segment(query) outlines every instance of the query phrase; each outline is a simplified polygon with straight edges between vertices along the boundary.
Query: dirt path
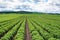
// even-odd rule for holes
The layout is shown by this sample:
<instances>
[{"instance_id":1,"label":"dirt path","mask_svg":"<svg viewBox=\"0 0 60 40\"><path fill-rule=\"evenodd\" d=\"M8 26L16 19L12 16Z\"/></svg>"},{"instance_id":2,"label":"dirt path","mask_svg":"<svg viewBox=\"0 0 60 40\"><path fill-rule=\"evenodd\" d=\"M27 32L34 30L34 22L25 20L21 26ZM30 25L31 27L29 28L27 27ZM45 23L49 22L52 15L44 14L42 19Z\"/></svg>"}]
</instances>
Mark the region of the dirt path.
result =
<instances>
[{"instance_id":1,"label":"dirt path","mask_svg":"<svg viewBox=\"0 0 60 40\"><path fill-rule=\"evenodd\" d=\"M25 27L25 40L32 40L29 30L28 22L26 18Z\"/></svg>"}]
</instances>

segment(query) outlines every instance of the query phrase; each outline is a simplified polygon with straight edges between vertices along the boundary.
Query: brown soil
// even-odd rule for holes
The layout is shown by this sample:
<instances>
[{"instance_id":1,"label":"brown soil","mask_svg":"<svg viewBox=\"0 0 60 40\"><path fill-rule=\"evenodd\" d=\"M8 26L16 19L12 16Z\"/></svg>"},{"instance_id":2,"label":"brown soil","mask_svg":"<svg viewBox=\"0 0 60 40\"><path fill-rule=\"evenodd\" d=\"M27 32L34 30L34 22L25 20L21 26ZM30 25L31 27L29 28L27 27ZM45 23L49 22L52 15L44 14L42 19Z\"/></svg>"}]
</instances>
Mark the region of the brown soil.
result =
<instances>
[{"instance_id":1,"label":"brown soil","mask_svg":"<svg viewBox=\"0 0 60 40\"><path fill-rule=\"evenodd\" d=\"M26 18L25 27L25 40L32 40L29 30L28 22Z\"/></svg>"}]
</instances>

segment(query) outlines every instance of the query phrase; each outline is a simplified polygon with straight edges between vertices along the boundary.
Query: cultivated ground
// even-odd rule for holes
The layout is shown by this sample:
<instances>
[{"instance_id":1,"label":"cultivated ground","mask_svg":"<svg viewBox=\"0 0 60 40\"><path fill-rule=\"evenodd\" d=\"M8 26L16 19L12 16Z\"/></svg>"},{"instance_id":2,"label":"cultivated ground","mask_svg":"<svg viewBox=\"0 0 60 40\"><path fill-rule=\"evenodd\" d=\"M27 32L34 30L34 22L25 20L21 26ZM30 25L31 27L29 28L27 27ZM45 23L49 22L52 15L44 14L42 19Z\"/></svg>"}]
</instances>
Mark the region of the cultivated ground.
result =
<instances>
[{"instance_id":1,"label":"cultivated ground","mask_svg":"<svg viewBox=\"0 0 60 40\"><path fill-rule=\"evenodd\" d=\"M60 15L52 14L0 14L0 40L60 40Z\"/></svg>"}]
</instances>

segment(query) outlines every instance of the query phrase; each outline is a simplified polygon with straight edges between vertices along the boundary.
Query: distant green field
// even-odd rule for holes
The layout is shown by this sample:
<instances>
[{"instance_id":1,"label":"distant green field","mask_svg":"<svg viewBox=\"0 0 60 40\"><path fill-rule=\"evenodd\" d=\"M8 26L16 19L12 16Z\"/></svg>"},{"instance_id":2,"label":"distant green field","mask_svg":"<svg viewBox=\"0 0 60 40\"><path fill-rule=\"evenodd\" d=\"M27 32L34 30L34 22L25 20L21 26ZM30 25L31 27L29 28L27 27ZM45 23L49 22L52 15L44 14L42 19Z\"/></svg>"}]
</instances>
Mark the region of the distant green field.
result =
<instances>
[{"instance_id":1,"label":"distant green field","mask_svg":"<svg viewBox=\"0 0 60 40\"><path fill-rule=\"evenodd\" d=\"M0 14L0 40L25 40L25 28L26 30L25 25L27 23L25 23L27 19L29 30L32 40L60 40L60 15L56 15L55 13L55 15L49 14Z\"/></svg>"}]
</instances>

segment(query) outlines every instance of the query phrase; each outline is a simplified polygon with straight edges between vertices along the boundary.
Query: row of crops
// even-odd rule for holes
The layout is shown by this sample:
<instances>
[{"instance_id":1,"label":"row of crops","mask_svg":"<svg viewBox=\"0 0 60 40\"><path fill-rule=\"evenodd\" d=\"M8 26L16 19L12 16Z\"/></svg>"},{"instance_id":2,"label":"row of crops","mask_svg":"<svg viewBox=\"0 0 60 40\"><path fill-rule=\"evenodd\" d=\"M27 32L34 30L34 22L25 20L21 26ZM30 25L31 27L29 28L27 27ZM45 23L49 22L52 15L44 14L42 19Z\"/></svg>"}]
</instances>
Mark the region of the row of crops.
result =
<instances>
[{"instance_id":1,"label":"row of crops","mask_svg":"<svg viewBox=\"0 0 60 40\"><path fill-rule=\"evenodd\" d=\"M25 27L24 29L25 25L25 20L24 16L20 16L16 17L13 18L12 16L11 19L6 19L5 21L1 21L0 24L0 40L23 40L24 38L24 33ZM8 15L7 18L9 18ZM5 17L4 16L4 18L5 18Z\"/></svg>"},{"instance_id":2,"label":"row of crops","mask_svg":"<svg viewBox=\"0 0 60 40\"><path fill-rule=\"evenodd\" d=\"M31 30L30 28L32 36L34 40L58 40L60 39L60 30L57 26L49 24L50 23L45 23L48 21L41 20L41 19L36 21L35 22L33 18L31 19L30 17L30 23L32 24L28 24L33 26L32 28L31 26ZM35 33L35 37L34 35ZM39 36L40 34L40 38ZM38 21L38 22L37 23L37 21ZM34 28L33 29L33 27L34 27ZM34 38L35 38L36 39L34 39Z\"/></svg>"},{"instance_id":3,"label":"row of crops","mask_svg":"<svg viewBox=\"0 0 60 40\"><path fill-rule=\"evenodd\" d=\"M40 14L40 15L39 14L21 14L21 15L20 14L19 15L13 14L12 15L10 14L9 17L5 14L5 15L2 15L2 16L0 15L1 18L0 18L0 40L25 40L25 38L26 36L25 36L25 30L26 28L25 28L25 25L26 23L25 23L27 18L28 26L29 27L29 32L30 32L31 38L32 40L60 40L60 15L51 15L51 14L49 15L49 14ZM14 15L13 17L12 15ZM3 21L2 19L4 19ZM10 15L11 15L11 18ZM4 17L3 16L4 16ZM2 17L3 17L3 18ZM10 17L10 18L9 18ZM5 18L6 18L6 19ZM8 19L7 18L8 18Z\"/></svg>"}]
</instances>

